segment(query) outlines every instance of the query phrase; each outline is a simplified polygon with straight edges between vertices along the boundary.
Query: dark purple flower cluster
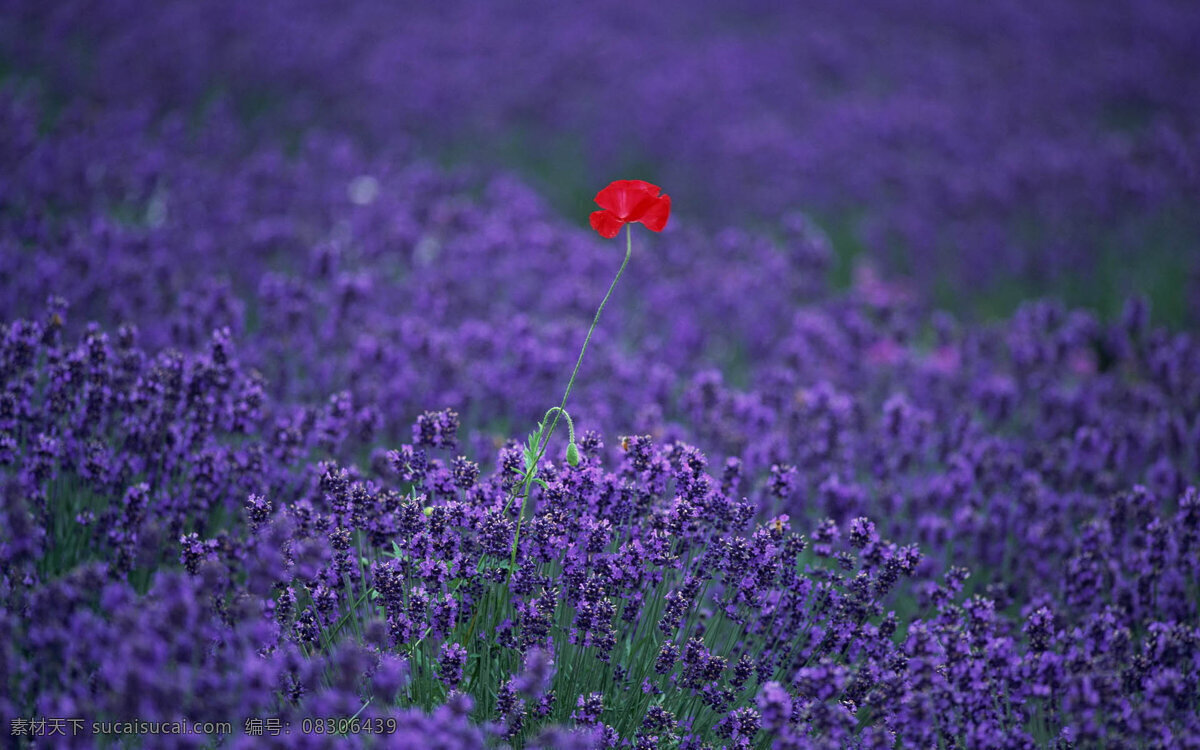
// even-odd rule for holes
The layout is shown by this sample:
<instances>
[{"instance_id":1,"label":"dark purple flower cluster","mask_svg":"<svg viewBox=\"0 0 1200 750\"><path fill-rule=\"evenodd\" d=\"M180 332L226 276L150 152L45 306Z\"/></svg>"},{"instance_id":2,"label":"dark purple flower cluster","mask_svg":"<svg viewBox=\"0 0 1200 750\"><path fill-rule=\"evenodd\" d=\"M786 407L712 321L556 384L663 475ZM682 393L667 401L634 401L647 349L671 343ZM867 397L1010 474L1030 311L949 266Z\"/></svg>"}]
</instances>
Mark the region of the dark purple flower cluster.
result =
<instances>
[{"instance_id":1,"label":"dark purple flower cluster","mask_svg":"<svg viewBox=\"0 0 1200 750\"><path fill-rule=\"evenodd\" d=\"M216 330L204 351L186 355L169 349L153 356L137 346L136 329L126 326L113 335L90 325L75 342L61 333L66 309L54 299L43 321L20 320L0 326L0 464L4 469L5 523L0 551L7 579L28 585L66 573L83 561L103 558L118 576L132 575L144 583L159 564L178 557L193 572L206 560L235 554L231 541L217 533L251 496L250 522L261 524L270 508L252 493L272 492L304 480L278 464L291 447L271 439L261 376L238 366L227 330Z\"/></svg>"},{"instance_id":2,"label":"dark purple flower cluster","mask_svg":"<svg viewBox=\"0 0 1200 750\"><path fill-rule=\"evenodd\" d=\"M1189 490L1170 525L1147 515L1152 506L1144 489L1118 497L1102 526L1123 565L1109 571L1110 603L1074 604L1069 592L1032 599L1017 622L1003 616L991 595L963 595L969 572L953 567L935 581L914 548L890 543L867 518L821 522L806 540L782 517L754 524L755 508L723 491L694 447L642 438L622 439L629 450L616 466L548 467L510 567L513 527L502 468L464 489L450 484L437 502L385 465L385 476L320 462L309 483L276 483L277 503L247 492L244 524L188 532L179 547L186 574L159 571L142 597L106 565L88 564L45 580L4 578L16 672L39 676L13 695L15 709L52 706L110 718L134 715L223 717L251 705L297 717L306 711L435 724L464 743L483 743L483 729L535 746L554 733L605 748L621 736L648 748L670 739L691 746L712 737L747 748L770 736L783 746L926 745L948 740L982 746L1050 741L1143 742L1148 736L1193 737L1198 730L1191 665L1200 653L1194 614L1198 502ZM1071 559L1082 562L1101 553L1083 537ZM145 485L135 485L120 507L144 505ZM173 677L182 662L197 670L194 684ZM389 714L388 705L413 706L432 713ZM897 614L914 595L926 613ZM139 635L119 648L104 633ZM1125 588L1118 582L1135 573L1149 583ZM1150 589L1150 600L1120 594ZM213 653L198 644L225 643Z\"/></svg>"}]
</instances>

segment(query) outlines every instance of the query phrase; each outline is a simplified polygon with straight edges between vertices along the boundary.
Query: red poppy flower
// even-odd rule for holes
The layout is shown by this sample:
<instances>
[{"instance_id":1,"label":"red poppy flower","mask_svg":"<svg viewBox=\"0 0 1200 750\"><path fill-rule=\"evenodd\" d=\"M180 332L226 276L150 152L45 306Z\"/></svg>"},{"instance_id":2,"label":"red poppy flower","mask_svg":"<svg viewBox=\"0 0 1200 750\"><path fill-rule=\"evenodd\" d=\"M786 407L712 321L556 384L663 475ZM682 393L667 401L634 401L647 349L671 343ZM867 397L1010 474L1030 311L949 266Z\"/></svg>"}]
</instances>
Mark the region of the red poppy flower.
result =
<instances>
[{"instance_id":1,"label":"red poppy flower","mask_svg":"<svg viewBox=\"0 0 1200 750\"><path fill-rule=\"evenodd\" d=\"M593 212L590 217L591 226L601 235L607 238L615 237L623 225L636 222L640 222L653 231L660 232L668 221L671 203L669 196L661 193L661 188L642 180L619 180L611 183L596 195L595 201L603 210Z\"/></svg>"}]
</instances>

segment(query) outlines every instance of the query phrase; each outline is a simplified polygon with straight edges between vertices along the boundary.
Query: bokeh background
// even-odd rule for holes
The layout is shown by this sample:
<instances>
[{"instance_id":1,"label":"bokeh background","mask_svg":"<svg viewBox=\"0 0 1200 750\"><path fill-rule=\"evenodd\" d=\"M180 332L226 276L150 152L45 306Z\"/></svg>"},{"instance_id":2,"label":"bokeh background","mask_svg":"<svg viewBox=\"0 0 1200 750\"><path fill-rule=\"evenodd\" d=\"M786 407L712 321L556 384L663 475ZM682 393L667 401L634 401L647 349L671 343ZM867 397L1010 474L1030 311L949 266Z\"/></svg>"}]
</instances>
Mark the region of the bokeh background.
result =
<instances>
[{"instance_id":1,"label":"bokeh background","mask_svg":"<svg viewBox=\"0 0 1200 750\"><path fill-rule=\"evenodd\" d=\"M238 124L266 138L293 144L315 129L335 131L372 151L402 148L442 163L513 168L571 223L582 225L597 186L630 175L664 184L675 198L678 222L712 231L730 225L773 232L783 211L802 211L833 241L833 280L844 287L863 260L919 290L923 299L969 315L1009 314L1026 297L1050 295L1112 315L1134 291L1153 299L1153 318L1177 326L1197 321L1200 92L1200 26L1194 6L1184 1L952 3L744 2L656 3L632 13L626 4L530 2L349 3L291 0L138 3L133 1L32 3L5 2L1 67L11 89L37 85L49 119L64 105L142 107L151 119L172 112L193 122L215 105L234 110Z\"/></svg>"}]
</instances>

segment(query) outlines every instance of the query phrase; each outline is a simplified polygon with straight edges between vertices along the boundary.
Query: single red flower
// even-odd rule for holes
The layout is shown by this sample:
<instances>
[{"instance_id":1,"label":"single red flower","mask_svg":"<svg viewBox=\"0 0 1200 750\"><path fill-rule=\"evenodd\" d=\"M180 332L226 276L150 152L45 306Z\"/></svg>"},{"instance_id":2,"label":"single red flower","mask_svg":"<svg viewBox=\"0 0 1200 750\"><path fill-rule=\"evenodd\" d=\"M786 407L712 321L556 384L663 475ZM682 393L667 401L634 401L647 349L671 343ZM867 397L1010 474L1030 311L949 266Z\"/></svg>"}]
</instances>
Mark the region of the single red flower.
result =
<instances>
[{"instance_id":1,"label":"single red flower","mask_svg":"<svg viewBox=\"0 0 1200 750\"><path fill-rule=\"evenodd\" d=\"M661 188L642 180L619 180L611 183L596 195L595 201L603 210L593 212L590 216L591 226L601 235L607 238L615 237L623 225L639 221L652 231L661 232L668 220L671 203L669 196L661 193Z\"/></svg>"}]
</instances>

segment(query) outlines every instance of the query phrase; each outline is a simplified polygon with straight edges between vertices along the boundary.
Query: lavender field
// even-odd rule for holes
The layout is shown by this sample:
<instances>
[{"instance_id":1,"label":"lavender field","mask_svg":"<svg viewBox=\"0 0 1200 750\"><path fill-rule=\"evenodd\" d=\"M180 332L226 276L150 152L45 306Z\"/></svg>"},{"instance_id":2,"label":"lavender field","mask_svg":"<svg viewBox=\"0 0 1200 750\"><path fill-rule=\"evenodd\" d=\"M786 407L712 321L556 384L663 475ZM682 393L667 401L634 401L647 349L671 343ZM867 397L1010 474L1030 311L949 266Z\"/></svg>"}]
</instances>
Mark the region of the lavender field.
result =
<instances>
[{"instance_id":1,"label":"lavender field","mask_svg":"<svg viewBox=\"0 0 1200 750\"><path fill-rule=\"evenodd\" d=\"M832 2L596 3L333 0L0 0L0 747L277 748L1200 748L1200 46L1200 6L1186 0Z\"/></svg>"}]
</instances>

